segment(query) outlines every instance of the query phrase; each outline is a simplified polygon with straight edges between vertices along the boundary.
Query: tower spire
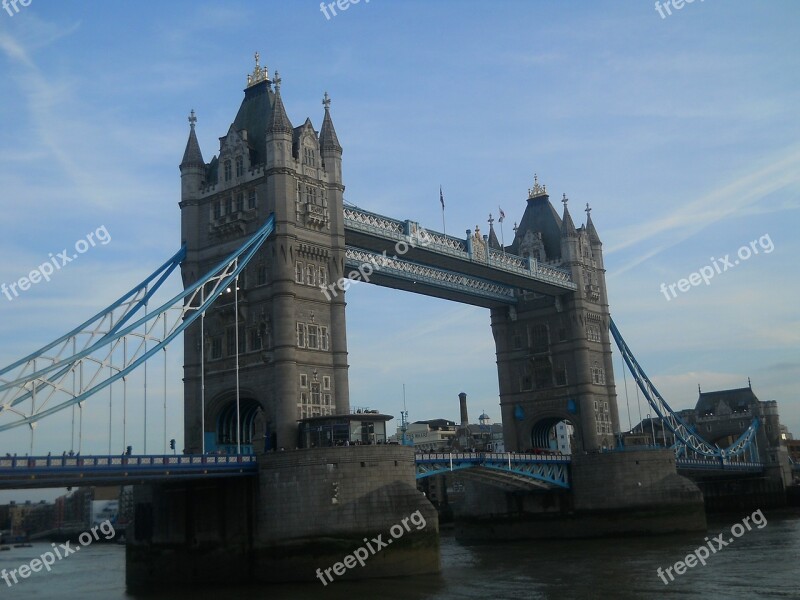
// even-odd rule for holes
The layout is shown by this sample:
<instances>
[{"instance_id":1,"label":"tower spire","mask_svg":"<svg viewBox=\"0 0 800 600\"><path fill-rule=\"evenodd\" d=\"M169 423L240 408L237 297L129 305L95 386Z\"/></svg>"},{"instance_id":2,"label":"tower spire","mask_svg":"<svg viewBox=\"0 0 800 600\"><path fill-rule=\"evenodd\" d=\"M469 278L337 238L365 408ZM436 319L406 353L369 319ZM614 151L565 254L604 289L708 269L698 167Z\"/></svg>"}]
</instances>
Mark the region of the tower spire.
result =
<instances>
[{"instance_id":1,"label":"tower spire","mask_svg":"<svg viewBox=\"0 0 800 600\"><path fill-rule=\"evenodd\" d=\"M591 218L591 208L587 202L585 212L587 213L586 230L588 235L591 242L599 244L601 243L597 232Z\"/></svg>"},{"instance_id":2,"label":"tower spire","mask_svg":"<svg viewBox=\"0 0 800 600\"><path fill-rule=\"evenodd\" d=\"M275 73L275 99L271 117L266 130L267 133L281 133L292 134L293 128L285 109L280 93L281 79L278 70Z\"/></svg>"},{"instance_id":3,"label":"tower spire","mask_svg":"<svg viewBox=\"0 0 800 600\"><path fill-rule=\"evenodd\" d=\"M496 235L495 231L493 227L494 219L490 212L488 220L489 226L488 242L489 247L498 250L502 250L502 246Z\"/></svg>"},{"instance_id":4,"label":"tower spire","mask_svg":"<svg viewBox=\"0 0 800 600\"><path fill-rule=\"evenodd\" d=\"M320 147L323 153L327 151L334 151L340 153L342 152L342 148L339 142L330 114L330 108L331 100L326 90L322 102L325 111L324 118L319 137Z\"/></svg>"},{"instance_id":5,"label":"tower spire","mask_svg":"<svg viewBox=\"0 0 800 600\"><path fill-rule=\"evenodd\" d=\"M190 131L189 136L181 164L181 169L188 166L205 166L200 147L196 136L195 129L197 118L194 109L192 109L188 118L190 126Z\"/></svg>"},{"instance_id":6,"label":"tower spire","mask_svg":"<svg viewBox=\"0 0 800 600\"><path fill-rule=\"evenodd\" d=\"M562 221L562 237L577 237L577 232L567 207L568 199L564 193L561 200L564 205L564 209Z\"/></svg>"}]
</instances>

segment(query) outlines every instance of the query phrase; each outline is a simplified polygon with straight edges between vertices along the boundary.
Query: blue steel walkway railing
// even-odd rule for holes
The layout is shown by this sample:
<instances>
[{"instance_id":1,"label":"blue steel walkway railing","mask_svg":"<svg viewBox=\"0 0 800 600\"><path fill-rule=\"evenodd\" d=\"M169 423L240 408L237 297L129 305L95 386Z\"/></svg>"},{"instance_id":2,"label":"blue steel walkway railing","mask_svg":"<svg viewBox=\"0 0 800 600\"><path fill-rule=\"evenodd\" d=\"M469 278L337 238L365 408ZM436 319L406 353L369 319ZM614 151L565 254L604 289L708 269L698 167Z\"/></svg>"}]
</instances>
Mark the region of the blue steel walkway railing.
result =
<instances>
[{"instance_id":1,"label":"blue steel walkway railing","mask_svg":"<svg viewBox=\"0 0 800 600\"><path fill-rule=\"evenodd\" d=\"M415 478L419 479L464 469L479 468L513 476L527 478L548 484L555 487L569 488L569 466L572 460L566 455L549 455L520 453L421 453L416 455L417 474Z\"/></svg>"},{"instance_id":2,"label":"blue steel walkway railing","mask_svg":"<svg viewBox=\"0 0 800 600\"><path fill-rule=\"evenodd\" d=\"M116 456L70 456L0 457L0 489L13 489L37 487L61 487L85 485L120 485L137 483L143 480L239 476L251 476L257 474L257 461L255 455L178 455Z\"/></svg>"}]
</instances>

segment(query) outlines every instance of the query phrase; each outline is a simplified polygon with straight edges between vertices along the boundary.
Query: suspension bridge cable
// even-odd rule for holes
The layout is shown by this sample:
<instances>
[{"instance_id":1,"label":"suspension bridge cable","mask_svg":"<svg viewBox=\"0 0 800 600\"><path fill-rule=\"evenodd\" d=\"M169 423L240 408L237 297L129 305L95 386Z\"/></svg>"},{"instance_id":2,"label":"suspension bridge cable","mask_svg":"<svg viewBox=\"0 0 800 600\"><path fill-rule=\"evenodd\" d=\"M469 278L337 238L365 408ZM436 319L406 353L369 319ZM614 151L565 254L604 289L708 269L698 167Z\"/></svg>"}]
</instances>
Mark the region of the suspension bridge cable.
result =
<instances>
[{"instance_id":1,"label":"suspension bridge cable","mask_svg":"<svg viewBox=\"0 0 800 600\"><path fill-rule=\"evenodd\" d=\"M236 433L237 437L237 454L241 454L241 428L240 405L240 391L239 368L239 336L238 313L238 283L239 279L238 274L234 281L235 317L235 333L236 355L235 359L236 395L236 417L237 429Z\"/></svg>"},{"instance_id":2,"label":"suspension bridge cable","mask_svg":"<svg viewBox=\"0 0 800 600\"><path fill-rule=\"evenodd\" d=\"M624 362L624 358L623 360L621 356L622 366L622 370L624 382L624 386L626 399L627 412L629 421L629 432L632 432L632 423L627 385L626 370Z\"/></svg>"}]
</instances>

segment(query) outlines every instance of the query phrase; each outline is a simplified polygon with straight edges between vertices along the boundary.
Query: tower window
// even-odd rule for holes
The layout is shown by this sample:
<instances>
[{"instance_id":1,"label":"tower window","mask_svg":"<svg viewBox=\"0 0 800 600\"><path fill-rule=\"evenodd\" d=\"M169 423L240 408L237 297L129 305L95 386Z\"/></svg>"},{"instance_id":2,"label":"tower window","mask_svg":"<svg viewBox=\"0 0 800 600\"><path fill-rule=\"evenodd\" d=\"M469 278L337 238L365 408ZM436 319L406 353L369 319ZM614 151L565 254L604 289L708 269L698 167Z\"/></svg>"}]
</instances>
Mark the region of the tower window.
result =
<instances>
[{"instance_id":1,"label":"tower window","mask_svg":"<svg viewBox=\"0 0 800 600\"><path fill-rule=\"evenodd\" d=\"M534 380L537 388L545 388L552 387L553 383L552 367L549 358L545 357L534 359Z\"/></svg>"},{"instance_id":2,"label":"tower window","mask_svg":"<svg viewBox=\"0 0 800 600\"><path fill-rule=\"evenodd\" d=\"M326 390L330 390L331 388L331 380L330 376L323 376L322 380L323 384L323 389Z\"/></svg>"},{"instance_id":3,"label":"tower window","mask_svg":"<svg viewBox=\"0 0 800 600\"><path fill-rule=\"evenodd\" d=\"M301 373L300 376L300 387L303 388L307 388L308 386L308 375L305 373Z\"/></svg>"},{"instance_id":4,"label":"tower window","mask_svg":"<svg viewBox=\"0 0 800 600\"><path fill-rule=\"evenodd\" d=\"M308 264L306 268L306 283L309 285L316 285L316 267L312 264Z\"/></svg>"},{"instance_id":5,"label":"tower window","mask_svg":"<svg viewBox=\"0 0 800 600\"><path fill-rule=\"evenodd\" d=\"M533 352L547 352L549 348L549 335L547 326L543 324L538 324L531 327L530 333L531 335L531 348Z\"/></svg>"},{"instance_id":6,"label":"tower window","mask_svg":"<svg viewBox=\"0 0 800 600\"><path fill-rule=\"evenodd\" d=\"M233 214L234 210L233 197L231 196L226 199L226 214L231 215L229 214Z\"/></svg>"},{"instance_id":7,"label":"tower window","mask_svg":"<svg viewBox=\"0 0 800 600\"><path fill-rule=\"evenodd\" d=\"M254 190L250 190L248 196L248 209L252 209L251 210L256 208L256 191Z\"/></svg>"},{"instance_id":8,"label":"tower window","mask_svg":"<svg viewBox=\"0 0 800 600\"><path fill-rule=\"evenodd\" d=\"M297 346L301 348L306 348L306 325L303 323L297 323Z\"/></svg>"},{"instance_id":9,"label":"tower window","mask_svg":"<svg viewBox=\"0 0 800 600\"><path fill-rule=\"evenodd\" d=\"M222 341L221 336L214 336L211 341L211 359L220 359L222 356Z\"/></svg>"},{"instance_id":10,"label":"tower window","mask_svg":"<svg viewBox=\"0 0 800 600\"><path fill-rule=\"evenodd\" d=\"M250 345L250 351L256 351L261 350L262 346L262 338L260 332L256 329L252 329L249 331Z\"/></svg>"},{"instance_id":11,"label":"tower window","mask_svg":"<svg viewBox=\"0 0 800 600\"><path fill-rule=\"evenodd\" d=\"M604 369L600 368L598 362L596 361L591 369L592 383L604 385L605 383L605 376Z\"/></svg>"},{"instance_id":12,"label":"tower window","mask_svg":"<svg viewBox=\"0 0 800 600\"><path fill-rule=\"evenodd\" d=\"M319 266L318 280L318 284L321 286L326 286L327 284L327 271L326 267L322 266L320 268Z\"/></svg>"},{"instance_id":13,"label":"tower window","mask_svg":"<svg viewBox=\"0 0 800 600\"><path fill-rule=\"evenodd\" d=\"M242 156L237 156L235 160L236 176L237 177L241 177L243 174L243 160Z\"/></svg>"},{"instance_id":14,"label":"tower window","mask_svg":"<svg viewBox=\"0 0 800 600\"><path fill-rule=\"evenodd\" d=\"M213 217L215 220L221 218L221 202L217 200L214 204L213 209Z\"/></svg>"},{"instance_id":15,"label":"tower window","mask_svg":"<svg viewBox=\"0 0 800 600\"><path fill-rule=\"evenodd\" d=\"M321 400L320 383L311 383L311 401L312 405L319 405Z\"/></svg>"},{"instance_id":16,"label":"tower window","mask_svg":"<svg viewBox=\"0 0 800 600\"><path fill-rule=\"evenodd\" d=\"M266 266L262 263L257 266L256 285L265 285L267 277Z\"/></svg>"},{"instance_id":17,"label":"tower window","mask_svg":"<svg viewBox=\"0 0 800 600\"><path fill-rule=\"evenodd\" d=\"M224 179L226 182L231 180L232 174L232 168L231 161L227 159L224 163Z\"/></svg>"},{"instance_id":18,"label":"tower window","mask_svg":"<svg viewBox=\"0 0 800 600\"><path fill-rule=\"evenodd\" d=\"M296 270L295 274L296 278L296 282L301 284L304 283L304 274L303 263L298 261L296 264Z\"/></svg>"},{"instance_id":19,"label":"tower window","mask_svg":"<svg viewBox=\"0 0 800 600\"><path fill-rule=\"evenodd\" d=\"M242 192L238 192L236 196L236 208L237 212L242 212L244 209L244 193Z\"/></svg>"},{"instance_id":20,"label":"tower window","mask_svg":"<svg viewBox=\"0 0 800 600\"><path fill-rule=\"evenodd\" d=\"M236 354L236 335L234 327L228 327L226 333L226 352L227 356L232 356Z\"/></svg>"},{"instance_id":21,"label":"tower window","mask_svg":"<svg viewBox=\"0 0 800 600\"><path fill-rule=\"evenodd\" d=\"M324 326L320 326L319 343L320 349L324 351L329 351L329 340L328 327Z\"/></svg>"},{"instance_id":22,"label":"tower window","mask_svg":"<svg viewBox=\"0 0 800 600\"><path fill-rule=\"evenodd\" d=\"M319 345L318 338L318 326L310 323L307 327L307 347L310 349L318 349Z\"/></svg>"},{"instance_id":23,"label":"tower window","mask_svg":"<svg viewBox=\"0 0 800 600\"><path fill-rule=\"evenodd\" d=\"M304 148L304 164L311 166L315 166L316 162L315 157L315 153L314 149L310 148Z\"/></svg>"}]
</instances>

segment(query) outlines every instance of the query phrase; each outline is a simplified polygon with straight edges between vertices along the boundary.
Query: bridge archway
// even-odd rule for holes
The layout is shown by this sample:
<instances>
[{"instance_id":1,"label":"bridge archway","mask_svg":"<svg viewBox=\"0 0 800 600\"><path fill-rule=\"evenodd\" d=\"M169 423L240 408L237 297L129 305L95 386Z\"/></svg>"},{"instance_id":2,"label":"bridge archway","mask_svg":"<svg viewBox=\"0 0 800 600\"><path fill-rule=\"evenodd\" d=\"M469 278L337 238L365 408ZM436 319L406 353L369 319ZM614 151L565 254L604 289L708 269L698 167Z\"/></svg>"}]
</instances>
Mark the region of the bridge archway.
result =
<instances>
[{"instance_id":1,"label":"bridge archway","mask_svg":"<svg viewBox=\"0 0 800 600\"><path fill-rule=\"evenodd\" d=\"M236 453L237 445L237 423L236 419L237 409L235 397L223 403L217 414L215 433L216 448L226 453ZM242 447L242 452L249 453L253 451L253 441L255 430L255 416L260 404L257 400L250 398L240 398L239 405L239 420L241 424L241 430L239 443Z\"/></svg>"},{"instance_id":2,"label":"bridge archway","mask_svg":"<svg viewBox=\"0 0 800 600\"><path fill-rule=\"evenodd\" d=\"M562 415L553 415L538 419L530 426L530 449L534 451L543 450L558 452L565 454L572 454L576 449L579 437L577 427L573 421Z\"/></svg>"}]
</instances>

